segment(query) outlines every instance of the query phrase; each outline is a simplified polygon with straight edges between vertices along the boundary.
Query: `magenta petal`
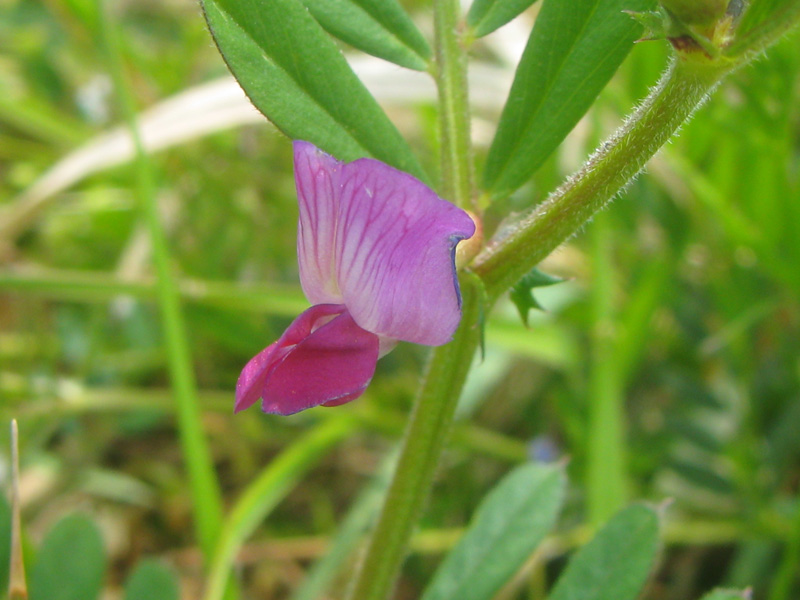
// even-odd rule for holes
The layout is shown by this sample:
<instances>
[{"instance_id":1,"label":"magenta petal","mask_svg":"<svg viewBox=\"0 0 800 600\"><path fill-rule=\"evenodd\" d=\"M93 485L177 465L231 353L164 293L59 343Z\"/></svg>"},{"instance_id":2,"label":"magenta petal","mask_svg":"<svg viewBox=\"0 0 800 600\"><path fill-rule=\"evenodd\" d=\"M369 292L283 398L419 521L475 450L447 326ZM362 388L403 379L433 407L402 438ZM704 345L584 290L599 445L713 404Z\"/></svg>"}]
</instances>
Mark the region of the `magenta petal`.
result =
<instances>
[{"instance_id":1,"label":"magenta petal","mask_svg":"<svg viewBox=\"0 0 800 600\"><path fill-rule=\"evenodd\" d=\"M242 371L237 382L236 389L234 413L247 409L260 399L267 374L277 361L276 353L280 350L277 341L266 348L249 361Z\"/></svg>"},{"instance_id":2,"label":"magenta petal","mask_svg":"<svg viewBox=\"0 0 800 600\"><path fill-rule=\"evenodd\" d=\"M236 385L236 399L234 412L238 412L252 406L262 395L264 385L269 374L286 354L306 338L317 328L346 310L343 305L324 304L313 306L302 313L297 317L278 340L266 348L247 363L241 373Z\"/></svg>"},{"instance_id":3,"label":"magenta petal","mask_svg":"<svg viewBox=\"0 0 800 600\"><path fill-rule=\"evenodd\" d=\"M285 415L323 404L331 406L345 403L355 399L363 393L373 376L378 358L379 340L377 336L359 327L347 311L315 330L298 344L271 370L264 385L262 409L266 412Z\"/></svg>"},{"instance_id":4,"label":"magenta petal","mask_svg":"<svg viewBox=\"0 0 800 600\"><path fill-rule=\"evenodd\" d=\"M343 305L316 305L302 313L290 326L280 339L251 360L244 369L237 385L236 411L241 410L253 404L259 397L263 398L262 407L263 412L287 415L318 405L336 405L351 401L362 394L373 376L378 356L379 340L377 336L358 327Z\"/></svg>"},{"instance_id":5,"label":"magenta petal","mask_svg":"<svg viewBox=\"0 0 800 600\"><path fill-rule=\"evenodd\" d=\"M460 319L460 301L453 252L458 241L472 236L476 226L464 211L443 200L417 179L374 159L362 159L346 164L337 161L305 142L295 142L296 176L301 213L298 244L301 278L305 293L312 302L343 302L358 326L380 336L430 345L439 345L449 341Z\"/></svg>"}]
</instances>

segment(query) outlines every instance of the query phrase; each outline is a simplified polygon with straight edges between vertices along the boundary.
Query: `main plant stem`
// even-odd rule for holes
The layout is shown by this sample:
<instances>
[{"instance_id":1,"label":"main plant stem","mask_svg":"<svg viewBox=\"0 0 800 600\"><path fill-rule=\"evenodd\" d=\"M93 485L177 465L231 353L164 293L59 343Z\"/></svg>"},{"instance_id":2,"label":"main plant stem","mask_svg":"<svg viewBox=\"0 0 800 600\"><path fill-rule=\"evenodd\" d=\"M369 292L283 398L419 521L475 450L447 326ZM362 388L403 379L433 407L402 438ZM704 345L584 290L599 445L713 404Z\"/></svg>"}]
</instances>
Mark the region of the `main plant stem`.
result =
<instances>
[{"instance_id":1,"label":"main plant stem","mask_svg":"<svg viewBox=\"0 0 800 600\"><path fill-rule=\"evenodd\" d=\"M740 63L727 60L708 61L697 58L675 58L652 92L611 139L605 142L576 174L571 177L544 202L518 224L511 234L491 245L477 257L472 268L484 280L490 304L588 221L594 213L601 209L635 177L654 154L677 130L703 102L721 79Z\"/></svg>"},{"instance_id":2,"label":"main plant stem","mask_svg":"<svg viewBox=\"0 0 800 600\"><path fill-rule=\"evenodd\" d=\"M459 0L436 0L433 5L435 34L435 76L438 90L441 151L441 166L442 196L463 208L471 208L473 200L472 150L471 146L466 55L463 49L459 26Z\"/></svg>"},{"instance_id":3,"label":"main plant stem","mask_svg":"<svg viewBox=\"0 0 800 600\"><path fill-rule=\"evenodd\" d=\"M478 322L483 300L482 286L474 276L461 277L463 302L461 322L452 342L433 351L408 424L396 471L351 594L350 600L384 600L389 596L406 553L413 528L417 521L432 483L441 452L452 424L457 403L479 339ZM472 161L466 64L466 56L461 44L458 24L460 6L458 0L434 0L435 54L435 74L439 95L439 115L441 151L442 196L464 208L472 206Z\"/></svg>"},{"instance_id":4,"label":"main plant stem","mask_svg":"<svg viewBox=\"0 0 800 600\"><path fill-rule=\"evenodd\" d=\"M349 600L383 600L389 597L400 566L405 556L410 537L432 483L438 461L452 423L458 399L479 340L478 319L481 308L481 293L473 277L464 277L462 281L463 306L461 323L450 344L434 349L408 424L398 464L381 513L371 539Z\"/></svg>"}]
</instances>

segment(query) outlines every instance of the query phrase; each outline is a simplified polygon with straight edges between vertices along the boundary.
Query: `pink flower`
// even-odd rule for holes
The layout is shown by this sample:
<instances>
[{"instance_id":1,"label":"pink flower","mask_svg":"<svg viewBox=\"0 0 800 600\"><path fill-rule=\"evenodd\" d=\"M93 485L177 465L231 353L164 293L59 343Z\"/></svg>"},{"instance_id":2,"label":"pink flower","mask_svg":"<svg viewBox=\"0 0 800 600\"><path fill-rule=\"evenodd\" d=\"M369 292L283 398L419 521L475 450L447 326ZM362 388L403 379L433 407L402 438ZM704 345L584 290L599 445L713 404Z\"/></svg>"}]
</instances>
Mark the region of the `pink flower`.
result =
<instances>
[{"instance_id":1,"label":"pink flower","mask_svg":"<svg viewBox=\"0 0 800 600\"><path fill-rule=\"evenodd\" d=\"M354 400L364 392L374 373L376 362L400 340L434 346L449 342L460 320L460 297L454 261L456 244L474 234L475 224L464 211L442 199L420 181L377 160L365 158L343 164L307 142L294 142L295 177L300 211L297 246L301 284L305 295L313 305L293 322L279 340L263 350L246 365L237 382L235 412L246 409L262 397L263 412L289 415L318 405L333 406Z\"/></svg>"}]
</instances>

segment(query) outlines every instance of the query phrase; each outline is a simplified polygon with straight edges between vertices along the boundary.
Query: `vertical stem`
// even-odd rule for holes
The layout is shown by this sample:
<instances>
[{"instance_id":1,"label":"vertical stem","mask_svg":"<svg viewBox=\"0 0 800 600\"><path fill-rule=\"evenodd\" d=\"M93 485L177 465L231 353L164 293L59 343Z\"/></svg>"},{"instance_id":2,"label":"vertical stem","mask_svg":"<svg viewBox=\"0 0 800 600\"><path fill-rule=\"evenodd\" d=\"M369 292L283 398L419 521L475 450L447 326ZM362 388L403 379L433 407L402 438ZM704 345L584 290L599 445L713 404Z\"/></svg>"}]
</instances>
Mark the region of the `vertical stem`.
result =
<instances>
[{"instance_id":1,"label":"vertical stem","mask_svg":"<svg viewBox=\"0 0 800 600\"><path fill-rule=\"evenodd\" d=\"M440 455L453 420L458 400L479 338L478 321L484 297L481 283L473 276L461 277L463 301L461 322L452 342L433 350L406 432L397 468L350 596L351 600L385 600L390 594L406 552L410 536L431 486ZM458 0L433 0L435 34L436 78L439 94L439 106L442 159L442 194L461 207L472 206L472 163L466 65L466 56L461 46L458 21L460 6Z\"/></svg>"},{"instance_id":2,"label":"vertical stem","mask_svg":"<svg viewBox=\"0 0 800 600\"><path fill-rule=\"evenodd\" d=\"M183 317L177 285L172 268L166 235L161 222L156 198L153 171L139 134L135 103L125 80L124 69L111 19L106 13L104 0L98 0L101 17L102 41L109 63L116 92L135 147L136 190L142 214L149 232L157 277L157 298L163 325L163 332L171 384L177 405L177 418L183 457L186 462L197 536L204 555L209 559L219 534L222 518L222 499L209 448L203 431L186 328Z\"/></svg>"},{"instance_id":3,"label":"vertical stem","mask_svg":"<svg viewBox=\"0 0 800 600\"><path fill-rule=\"evenodd\" d=\"M385 600L389 595L405 555L411 532L418 518L434 477L436 466L452 423L458 399L479 339L478 319L481 309L482 295L473 278L462 277L463 304L461 324L449 344L434 349L407 428L397 468L384 505L349 600Z\"/></svg>"},{"instance_id":4,"label":"vertical stem","mask_svg":"<svg viewBox=\"0 0 800 600\"><path fill-rule=\"evenodd\" d=\"M616 362L613 299L613 267L611 257L611 234L607 214L601 213L595 219L592 226L592 319L593 323L591 363L589 378L588 408L589 412L588 427L587 504L589 521L594 525L601 525L625 504L626 496L625 482L624 421L623 394L619 384L619 370Z\"/></svg>"},{"instance_id":5,"label":"vertical stem","mask_svg":"<svg viewBox=\"0 0 800 600\"><path fill-rule=\"evenodd\" d=\"M471 207L473 202L473 183L466 55L462 48L459 27L459 0L434 0L433 7L434 12L436 76L439 98L439 112L441 143L442 193L445 198L464 208Z\"/></svg>"}]
</instances>

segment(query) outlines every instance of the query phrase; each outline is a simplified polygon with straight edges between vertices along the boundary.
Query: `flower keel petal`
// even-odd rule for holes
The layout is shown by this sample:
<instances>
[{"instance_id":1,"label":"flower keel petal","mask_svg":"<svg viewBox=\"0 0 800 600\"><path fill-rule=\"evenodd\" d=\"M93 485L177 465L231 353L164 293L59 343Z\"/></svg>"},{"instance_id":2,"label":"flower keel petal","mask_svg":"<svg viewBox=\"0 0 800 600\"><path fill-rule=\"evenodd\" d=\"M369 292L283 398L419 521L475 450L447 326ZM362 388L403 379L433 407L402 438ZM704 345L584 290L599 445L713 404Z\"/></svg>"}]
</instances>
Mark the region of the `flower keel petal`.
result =
<instances>
[{"instance_id":1,"label":"flower keel petal","mask_svg":"<svg viewBox=\"0 0 800 600\"><path fill-rule=\"evenodd\" d=\"M301 313L292 323L278 340L266 348L249 361L242 371L237 382L236 391L235 413L252 406L262 395L266 381L272 371L288 353L317 329L346 310L343 305L322 304L314 306Z\"/></svg>"},{"instance_id":2,"label":"flower keel petal","mask_svg":"<svg viewBox=\"0 0 800 600\"><path fill-rule=\"evenodd\" d=\"M249 361L242 371L237 382L236 389L234 412L237 413L248 408L261 398L262 390L268 373L277 361L276 354L279 349L277 341L266 348Z\"/></svg>"},{"instance_id":3,"label":"flower keel petal","mask_svg":"<svg viewBox=\"0 0 800 600\"><path fill-rule=\"evenodd\" d=\"M378 358L379 338L356 324L349 313L346 311L320 326L318 321L306 337L294 345L269 371L264 379L262 410L269 413L288 415L319 405L338 405L355 399L363 393L373 376ZM313 311L317 306L305 312Z\"/></svg>"}]
</instances>

